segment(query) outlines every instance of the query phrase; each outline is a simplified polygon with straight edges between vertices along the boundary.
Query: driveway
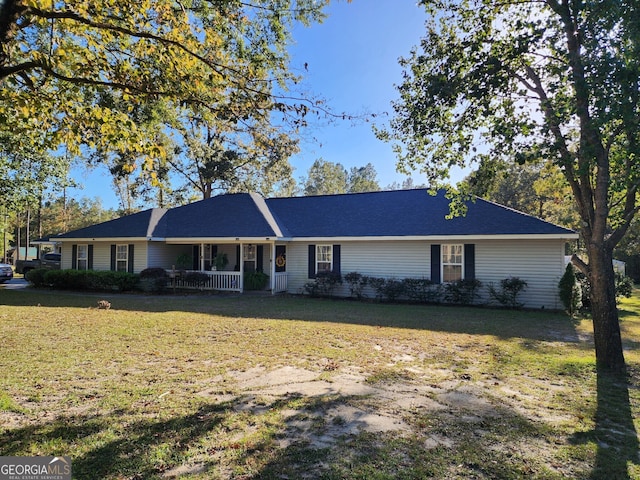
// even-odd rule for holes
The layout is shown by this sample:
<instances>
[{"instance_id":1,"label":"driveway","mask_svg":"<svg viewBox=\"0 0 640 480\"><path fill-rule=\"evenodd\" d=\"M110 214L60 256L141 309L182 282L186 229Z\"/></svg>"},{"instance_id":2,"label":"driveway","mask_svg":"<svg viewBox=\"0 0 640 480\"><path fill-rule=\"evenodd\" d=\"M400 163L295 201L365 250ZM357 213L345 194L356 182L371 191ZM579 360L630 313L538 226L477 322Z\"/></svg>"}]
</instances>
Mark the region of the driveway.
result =
<instances>
[{"instance_id":1,"label":"driveway","mask_svg":"<svg viewBox=\"0 0 640 480\"><path fill-rule=\"evenodd\" d=\"M14 278L8 282L1 284L0 285L0 289L22 289L28 286L29 284L25 279L21 278Z\"/></svg>"}]
</instances>

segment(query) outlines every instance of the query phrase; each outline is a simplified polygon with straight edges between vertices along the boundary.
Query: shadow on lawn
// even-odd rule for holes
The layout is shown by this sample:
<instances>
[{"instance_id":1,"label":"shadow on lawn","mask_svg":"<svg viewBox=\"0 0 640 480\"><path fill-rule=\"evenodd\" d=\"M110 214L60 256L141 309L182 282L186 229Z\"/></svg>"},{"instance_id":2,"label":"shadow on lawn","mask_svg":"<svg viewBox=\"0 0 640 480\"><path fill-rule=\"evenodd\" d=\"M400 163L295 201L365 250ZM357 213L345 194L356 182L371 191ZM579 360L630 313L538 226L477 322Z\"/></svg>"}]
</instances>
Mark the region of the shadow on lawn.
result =
<instances>
[{"instance_id":1,"label":"shadow on lawn","mask_svg":"<svg viewBox=\"0 0 640 480\"><path fill-rule=\"evenodd\" d=\"M119 425L111 419L127 414L125 412L111 411L109 416L60 416L49 423L30 426L5 432L0 441L0 450L3 455L14 456L29 454L31 450L41 455L69 455L73 457L72 464L73 477L82 479L105 478L125 478L139 479L148 478L159 473L158 464L163 463L156 458L150 458L150 451L166 444L165 452L172 456L182 454L196 441L219 426L230 406L226 404L204 406L191 415L173 418L164 421L148 420L136 420L124 425ZM83 451L88 447L82 442L93 442L94 446L85 453L77 453L68 447L80 444ZM65 447L70 451L59 451Z\"/></svg>"},{"instance_id":2,"label":"shadow on lawn","mask_svg":"<svg viewBox=\"0 0 640 480\"><path fill-rule=\"evenodd\" d=\"M178 295L90 294L46 291L29 289L25 291L12 291L2 292L2 303L8 305L71 308L96 308L97 300L104 299L110 301L112 311L134 311L154 313L182 312L250 319L262 318L351 324L357 325L439 331L453 333L492 335L501 338L521 337L530 339L575 342L581 341L575 329L578 322L563 313L541 310L514 310L473 306L436 305L430 304L379 303L374 301L358 301L351 299L322 299L303 296L239 295L210 294Z\"/></svg>"},{"instance_id":3,"label":"shadow on lawn","mask_svg":"<svg viewBox=\"0 0 640 480\"><path fill-rule=\"evenodd\" d=\"M625 374L616 374L604 369L599 368L597 372L597 407L595 417L595 426L593 430L577 433L572 439L577 444L594 442L597 447L596 461L590 478L594 480L606 479L611 480L619 480L630 479L629 464L640 464L640 452L637 433L634 424L629 395L630 378Z\"/></svg>"},{"instance_id":4,"label":"shadow on lawn","mask_svg":"<svg viewBox=\"0 0 640 480\"><path fill-rule=\"evenodd\" d=\"M308 435L321 437L336 424L348 427L349 420L323 423L326 413L336 405L349 403L352 397L337 395L304 397L294 394L287 394L268 403L247 406L244 398L220 404L206 404L191 414L160 420L155 418L127 421L128 411L114 411L102 416L86 415L60 416L50 422L7 431L0 438L0 451L3 455L56 454L72 455L73 478L84 479L104 478L121 479L174 478L181 475L200 475L204 477L245 479L318 478L329 480L356 478L485 478L508 479L526 478L529 474L545 472L544 458L531 459L509 448L495 448L497 436L503 445L527 444L529 439L539 439L545 430L508 408L500 407L486 415L471 416L463 410L415 411L414 432L366 432L342 435L333 442L319 447L308 440ZM259 416L272 410L285 411L294 409L298 413L271 425L259 435L255 435L256 425L260 425ZM311 428L299 436L300 423L311 423ZM247 423L234 425L234 415ZM280 447L279 441L289 437L291 441Z\"/></svg>"}]
</instances>

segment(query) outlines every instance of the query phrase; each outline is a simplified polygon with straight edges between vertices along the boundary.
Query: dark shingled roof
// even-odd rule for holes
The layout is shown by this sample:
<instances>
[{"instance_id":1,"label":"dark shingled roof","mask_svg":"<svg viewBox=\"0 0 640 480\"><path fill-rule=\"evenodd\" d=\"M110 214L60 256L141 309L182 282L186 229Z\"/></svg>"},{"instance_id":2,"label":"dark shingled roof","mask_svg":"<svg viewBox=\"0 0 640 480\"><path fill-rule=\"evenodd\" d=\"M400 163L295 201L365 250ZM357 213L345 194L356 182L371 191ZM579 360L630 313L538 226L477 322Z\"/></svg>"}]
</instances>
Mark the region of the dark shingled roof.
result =
<instances>
[{"instance_id":1,"label":"dark shingled roof","mask_svg":"<svg viewBox=\"0 0 640 480\"><path fill-rule=\"evenodd\" d=\"M353 194L287 198L275 198L267 200L267 204L281 222L287 226L292 237L409 236L478 235L541 234L568 234L574 232L531 216L481 199L469 203L466 216L446 219L449 212L449 201L442 192L435 196L430 195L426 189L417 189Z\"/></svg>"},{"instance_id":2,"label":"dark shingled roof","mask_svg":"<svg viewBox=\"0 0 640 480\"><path fill-rule=\"evenodd\" d=\"M212 198L169 210L164 219L164 231L158 230L153 236L167 238L187 238L204 237L217 238L244 237L277 237L282 236L277 224L271 217L264 200L259 194L229 194L217 196Z\"/></svg>"},{"instance_id":3,"label":"dark shingled roof","mask_svg":"<svg viewBox=\"0 0 640 480\"><path fill-rule=\"evenodd\" d=\"M154 208L116 219L69 232L51 238L132 238L149 237L159 221L161 221L167 210L162 208Z\"/></svg>"},{"instance_id":4,"label":"dark shingled roof","mask_svg":"<svg viewBox=\"0 0 640 480\"><path fill-rule=\"evenodd\" d=\"M545 235L549 234L572 235L572 231L525 214L481 199L469 203L467 215L448 220L449 202L442 192L433 197L423 189L352 194L264 199L256 194L227 194L172 209L153 209L61 235L58 238L141 237L172 238L267 238L401 236L492 235Z\"/></svg>"}]
</instances>

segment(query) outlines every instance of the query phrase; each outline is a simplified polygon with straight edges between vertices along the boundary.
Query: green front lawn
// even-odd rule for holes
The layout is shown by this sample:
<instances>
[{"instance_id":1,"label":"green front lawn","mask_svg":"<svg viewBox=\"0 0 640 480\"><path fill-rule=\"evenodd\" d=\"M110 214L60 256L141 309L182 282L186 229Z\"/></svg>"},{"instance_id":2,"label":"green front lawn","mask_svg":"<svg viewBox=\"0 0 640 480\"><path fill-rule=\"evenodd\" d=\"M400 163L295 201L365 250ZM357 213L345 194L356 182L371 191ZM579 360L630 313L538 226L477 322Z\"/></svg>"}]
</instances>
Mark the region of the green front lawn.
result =
<instances>
[{"instance_id":1,"label":"green front lawn","mask_svg":"<svg viewBox=\"0 0 640 480\"><path fill-rule=\"evenodd\" d=\"M225 479L273 478L376 479L415 478L640 478L637 437L639 402L640 295L623 302L622 327L632 374L629 384L596 372L588 320L574 321L559 313L363 303L290 297L241 296L93 296L2 290L0 302L0 455L71 455L75 478L172 478L177 477ZM94 308L102 297L112 302L109 310Z\"/></svg>"}]
</instances>

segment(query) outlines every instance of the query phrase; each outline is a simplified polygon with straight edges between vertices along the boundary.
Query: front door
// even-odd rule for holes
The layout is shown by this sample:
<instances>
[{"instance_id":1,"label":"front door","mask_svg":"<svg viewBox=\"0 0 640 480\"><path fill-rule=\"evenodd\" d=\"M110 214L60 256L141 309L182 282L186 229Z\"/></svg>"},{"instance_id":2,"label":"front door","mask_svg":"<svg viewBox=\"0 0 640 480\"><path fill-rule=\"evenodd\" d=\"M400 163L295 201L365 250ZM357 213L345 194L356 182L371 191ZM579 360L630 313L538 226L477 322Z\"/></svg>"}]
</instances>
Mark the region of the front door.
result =
<instances>
[{"instance_id":1,"label":"front door","mask_svg":"<svg viewBox=\"0 0 640 480\"><path fill-rule=\"evenodd\" d=\"M282 272L286 272L286 245L276 245L275 250L275 272L278 273Z\"/></svg>"}]
</instances>

